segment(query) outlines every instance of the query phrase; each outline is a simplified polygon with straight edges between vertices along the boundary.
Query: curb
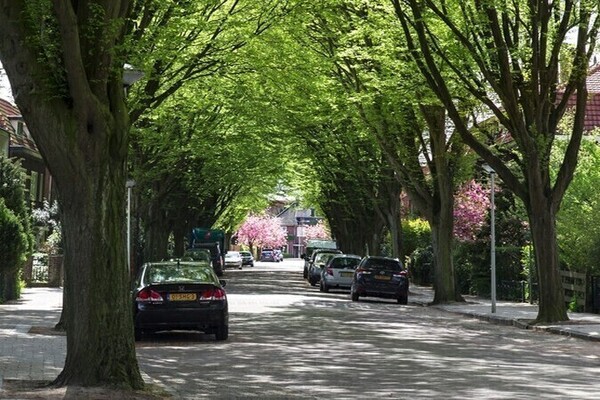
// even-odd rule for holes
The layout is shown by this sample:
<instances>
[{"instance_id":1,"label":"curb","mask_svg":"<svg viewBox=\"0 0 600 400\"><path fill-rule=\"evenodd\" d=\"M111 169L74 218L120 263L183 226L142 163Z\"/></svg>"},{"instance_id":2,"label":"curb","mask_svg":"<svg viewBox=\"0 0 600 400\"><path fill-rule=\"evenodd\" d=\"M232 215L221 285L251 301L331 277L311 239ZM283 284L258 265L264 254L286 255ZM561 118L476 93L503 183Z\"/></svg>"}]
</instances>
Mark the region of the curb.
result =
<instances>
[{"instance_id":1,"label":"curb","mask_svg":"<svg viewBox=\"0 0 600 400\"><path fill-rule=\"evenodd\" d=\"M600 342L600 335L595 336L584 333L571 330L558 326L543 326L533 325L525 320L486 314L482 314L475 312L455 310L450 310L441 305L430 305L428 301L420 300L413 300L411 303L418 306L435 308L442 311L458 315L461 315L498 325L511 326L521 329L560 335L589 341Z\"/></svg>"}]
</instances>

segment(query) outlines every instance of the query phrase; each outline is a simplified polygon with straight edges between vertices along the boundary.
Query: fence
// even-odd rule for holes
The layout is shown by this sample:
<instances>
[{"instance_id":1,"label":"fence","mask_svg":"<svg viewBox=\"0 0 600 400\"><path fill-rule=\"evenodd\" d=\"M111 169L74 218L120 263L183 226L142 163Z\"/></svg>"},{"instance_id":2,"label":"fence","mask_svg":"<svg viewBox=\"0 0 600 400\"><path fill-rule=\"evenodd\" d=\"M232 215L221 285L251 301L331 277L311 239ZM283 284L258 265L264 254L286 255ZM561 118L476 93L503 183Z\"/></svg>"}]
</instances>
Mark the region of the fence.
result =
<instances>
[{"instance_id":1,"label":"fence","mask_svg":"<svg viewBox=\"0 0 600 400\"><path fill-rule=\"evenodd\" d=\"M564 301L569 304L576 302L577 309L583 309L583 311L587 311L587 274L565 270L561 270L559 271L562 282L562 286L564 290Z\"/></svg>"}]
</instances>

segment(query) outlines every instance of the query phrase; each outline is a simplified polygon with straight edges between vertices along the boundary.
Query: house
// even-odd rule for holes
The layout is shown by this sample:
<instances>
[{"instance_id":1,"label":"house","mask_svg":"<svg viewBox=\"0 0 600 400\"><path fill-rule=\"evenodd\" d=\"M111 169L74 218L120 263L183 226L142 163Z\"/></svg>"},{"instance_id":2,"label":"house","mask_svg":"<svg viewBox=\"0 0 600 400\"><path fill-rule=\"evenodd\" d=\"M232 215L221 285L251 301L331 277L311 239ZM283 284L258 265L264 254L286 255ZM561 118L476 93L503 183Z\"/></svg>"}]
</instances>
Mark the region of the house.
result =
<instances>
[{"instance_id":1,"label":"house","mask_svg":"<svg viewBox=\"0 0 600 400\"><path fill-rule=\"evenodd\" d=\"M297 258L304 253L305 242L305 236L304 231L307 226L314 225L323 219L323 217L317 216L314 209L302 209L298 207L298 203L293 199L288 198L284 196L277 196L271 199L271 204L267 211L267 214L280 218L282 226L285 230L287 234L287 243L286 248L282 250L293 257Z\"/></svg>"},{"instance_id":2,"label":"house","mask_svg":"<svg viewBox=\"0 0 600 400\"><path fill-rule=\"evenodd\" d=\"M21 114L18 108L7 100L0 98L0 145L7 145L7 153L10 158L19 159L22 166L25 170L27 178L25 183L26 191L28 197L32 208L39 208L43 206L43 201L46 200L50 202L54 200L54 196L52 192L52 178L38 149L29 132Z\"/></svg>"}]
</instances>

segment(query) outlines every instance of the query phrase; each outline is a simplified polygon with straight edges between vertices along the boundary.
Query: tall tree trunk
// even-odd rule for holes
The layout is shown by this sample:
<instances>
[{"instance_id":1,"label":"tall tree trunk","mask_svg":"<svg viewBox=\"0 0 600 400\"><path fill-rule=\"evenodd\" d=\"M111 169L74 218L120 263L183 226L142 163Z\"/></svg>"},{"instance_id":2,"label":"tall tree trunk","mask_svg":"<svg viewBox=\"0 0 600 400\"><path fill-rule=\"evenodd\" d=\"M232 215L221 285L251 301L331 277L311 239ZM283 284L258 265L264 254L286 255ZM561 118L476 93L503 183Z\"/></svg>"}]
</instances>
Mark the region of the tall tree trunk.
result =
<instances>
[{"instance_id":1,"label":"tall tree trunk","mask_svg":"<svg viewBox=\"0 0 600 400\"><path fill-rule=\"evenodd\" d=\"M164 211L158 210L151 215L152 219L146 227L145 232L144 257L145 262L159 261L167 258L168 254L169 223L169 222L163 212Z\"/></svg>"},{"instance_id":2,"label":"tall tree trunk","mask_svg":"<svg viewBox=\"0 0 600 400\"><path fill-rule=\"evenodd\" d=\"M437 304L463 300L456 288L456 279L453 264L452 250L453 236L453 224L447 217L443 217L436 215L430 223L432 234L432 246L434 250L434 258L433 262L434 274L434 298L433 303Z\"/></svg>"},{"instance_id":3,"label":"tall tree trunk","mask_svg":"<svg viewBox=\"0 0 600 400\"><path fill-rule=\"evenodd\" d=\"M566 304L564 300L564 292L559 271L559 263L556 232L556 216L548 200L543 197L542 190L533 189L531 193L535 196L530 205L529 220L534 247L534 251L538 275L539 289L539 307L536 322L541 323L547 322L564 321L568 320Z\"/></svg>"},{"instance_id":4,"label":"tall tree trunk","mask_svg":"<svg viewBox=\"0 0 600 400\"><path fill-rule=\"evenodd\" d=\"M431 139L431 151L436 172L433 178L434 200L429 220L432 232L432 243L434 254L434 286L435 292L434 303L442 303L462 300L455 281L455 272L452 258L454 218L454 178L451 165L452 160L447 153L446 140L446 110L440 106L429 106L421 105L422 113L428 125Z\"/></svg>"},{"instance_id":5,"label":"tall tree trunk","mask_svg":"<svg viewBox=\"0 0 600 400\"><path fill-rule=\"evenodd\" d=\"M59 385L70 384L93 385L109 382L130 382L132 387L142 387L143 383L138 369L133 338L133 330L133 323L130 312L131 304L125 240L125 194L124 157L111 157L109 152L103 156L99 154L81 154L84 159L101 160L96 163L79 160L88 165L86 173L79 176L78 184L64 183L67 177L60 174L55 175L62 208L65 253L66 305L67 355L64 369L54 383ZM106 129L119 130L125 127L107 126ZM82 138L90 132L81 132ZM103 132L108 136L115 133Z\"/></svg>"}]
</instances>

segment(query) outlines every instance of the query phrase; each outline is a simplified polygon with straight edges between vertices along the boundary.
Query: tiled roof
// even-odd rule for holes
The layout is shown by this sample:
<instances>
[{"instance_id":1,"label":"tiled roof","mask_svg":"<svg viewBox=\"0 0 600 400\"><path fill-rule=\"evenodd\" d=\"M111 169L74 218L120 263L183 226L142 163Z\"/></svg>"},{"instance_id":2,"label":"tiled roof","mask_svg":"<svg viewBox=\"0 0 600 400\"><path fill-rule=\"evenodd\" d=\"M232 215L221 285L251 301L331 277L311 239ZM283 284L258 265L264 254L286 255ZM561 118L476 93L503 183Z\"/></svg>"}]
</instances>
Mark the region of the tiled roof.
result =
<instances>
[{"instance_id":1,"label":"tiled roof","mask_svg":"<svg viewBox=\"0 0 600 400\"><path fill-rule=\"evenodd\" d=\"M6 105L6 101L2 99L0 99L0 129L2 129L9 132L13 132L12 125L10 124L10 120L8 116L9 112L11 112L10 108Z\"/></svg>"},{"instance_id":2,"label":"tiled roof","mask_svg":"<svg viewBox=\"0 0 600 400\"><path fill-rule=\"evenodd\" d=\"M26 133L19 135L14 129L10 122L11 119L23 120L21 114L17 107L6 100L0 98L0 128L1 128L10 132L9 145L11 147L18 147L30 150L38 154L39 152L35 143Z\"/></svg>"}]
</instances>

